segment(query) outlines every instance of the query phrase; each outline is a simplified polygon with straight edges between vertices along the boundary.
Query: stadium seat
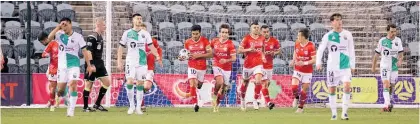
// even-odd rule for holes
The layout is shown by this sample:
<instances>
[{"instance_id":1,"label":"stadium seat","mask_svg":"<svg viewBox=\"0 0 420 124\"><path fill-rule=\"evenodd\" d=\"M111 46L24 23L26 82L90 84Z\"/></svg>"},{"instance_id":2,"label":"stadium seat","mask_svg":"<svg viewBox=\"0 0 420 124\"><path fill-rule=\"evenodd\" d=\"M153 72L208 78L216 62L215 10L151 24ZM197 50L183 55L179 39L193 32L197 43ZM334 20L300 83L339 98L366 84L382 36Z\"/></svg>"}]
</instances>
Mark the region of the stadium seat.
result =
<instances>
[{"instance_id":1,"label":"stadium seat","mask_svg":"<svg viewBox=\"0 0 420 124\"><path fill-rule=\"evenodd\" d=\"M245 10L246 10L246 13L244 14L249 15L251 16L247 17L245 16L246 19L248 24L251 24L253 22L262 22L265 20L260 16L258 16L264 14L262 13L262 9L259 6L251 5L252 6L247 6Z\"/></svg>"},{"instance_id":2,"label":"stadium seat","mask_svg":"<svg viewBox=\"0 0 420 124\"><path fill-rule=\"evenodd\" d=\"M57 5L57 21L59 21L63 18L65 17L71 19L69 20L74 21L76 20L75 16L75 12L70 4L66 4L65 3Z\"/></svg>"},{"instance_id":3,"label":"stadium seat","mask_svg":"<svg viewBox=\"0 0 420 124\"><path fill-rule=\"evenodd\" d=\"M291 31L292 37L292 41L296 41L296 40L298 33L299 30L306 28L306 25L305 25L301 23L295 23L291 25Z\"/></svg>"},{"instance_id":4,"label":"stadium seat","mask_svg":"<svg viewBox=\"0 0 420 124\"><path fill-rule=\"evenodd\" d=\"M8 58L8 62L7 65L9 69L9 73L18 73L19 71L19 67L16 62L16 60L12 58Z\"/></svg>"},{"instance_id":5,"label":"stadium seat","mask_svg":"<svg viewBox=\"0 0 420 124\"><path fill-rule=\"evenodd\" d=\"M226 22L228 21L227 18L229 16L214 14L216 15L210 15L213 17L209 17L210 23L214 24L222 22ZM210 7L209 5L208 12L209 13L224 13L225 11L223 7L219 5L211 5Z\"/></svg>"},{"instance_id":6,"label":"stadium seat","mask_svg":"<svg viewBox=\"0 0 420 124\"><path fill-rule=\"evenodd\" d=\"M188 22L182 22L178 23L178 29L177 27L179 39L180 41L184 41L190 37L191 33L191 28L193 25L192 23Z\"/></svg>"},{"instance_id":7,"label":"stadium seat","mask_svg":"<svg viewBox=\"0 0 420 124\"><path fill-rule=\"evenodd\" d=\"M187 74L188 70L188 63L189 62L185 61L174 60L174 65L171 67L173 67L172 70L174 74Z\"/></svg>"},{"instance_id":8,"label":"stadium seat","mask_svg":"<svg viewBox=\"0 0 420 124\"><path fill-rule=\"evenodd\" d=\"M281 43L283 58L284 56L285 60L289 60L293 59L293 54L294 50L295 42L289 41L285 41Z\"/></svg>"},{"instance_id":9,"label":"stadium seat","mask_svg":"<svg viewBox=\"0 0 420 124\"><path fill-rule=\"evenodd\" d=\"M12 3L4 2L5 3L1 3L1 15L4 17L12 17L13 15L13 14L15 7Z\"/></svg>"},{"instance_id":10,"label":"stadium seat","mask_svg":"<svg viewBox=\"0 0 420 124\"><path fill-rule=\"evenodd\" d=\"M169 22L162 22L160 23L159 24L159 35L160 39L164 41L165 43L165 41L169 41L174 40L175 36L176 38L176 34L175 25L173 23Z\"/></svg>"},{"instance_id":11,"label":"stadium seat","mask_svg":"<svg viewBox=\"0 0 420 124\"><path fill-rule=\"evenodd\" d=\"M288 6L284 6L283 9L284 15L287 15L284 17L285 23L287 23L289 25L294 23L299 22L299 21L301 17L300 18L299 8L297 6L291 5L286 5Z\"/></svg>"},{"instance_id":12,"label":"stadium seat","mask_svg":"<svg viewBox=\"0 0 420 124\"><path fill-rule=\"evenodd\" d=\"M408 43L408 46L410 50L410 55L413 56L419 56L419 47L418 49L419 45L419 42L410 42L412 43Z\"/></svg>"},{"instance_id":13,"label":"stadium seat","mask_svg":"<svg viewBox=\"0 0 420 124\"><path fill-rule=\"evenodd\" d=\"M418 28L413 24L409 23L405 23L401 25L400 24L401 32L401 39L403 43L407 43L414 42L416 38L416 34L417 36L419 35Z\"/></svg>"},{"instance_id":14,"label":"stadium seat","mask_svg":"<svg viewBox=\"0 0 420 124\"><path fill-rule=\"evenodd\" d=\"M38 53L42 54L44 50L44 49L47 47L43 45L40 41L36 40L32 42L34 43L33 44L35 52L33 53Z\"/></svg>"},{"instance_id":15,"label":"stadium seat","mask_svg":"<svg viewBox=\"0 0 420 124\"><path fill-rule=\"evenodd\" d=\"M163 74L164 73L172 73L171 70L171 66L172 66L170 61L167 59L162 59L163 67L161 67L156 61L155 64L155 73Z\"/></svg>"},{"instance_id":16,"label":"stadium seat","mask_svg":"<svg viewBox=\"0 0 420 124\"><path fill-rule=\"evenodd\" d=\"M408 19L409 18L406 18L408 13L407 12L406 8L405 8L401 6L395 6L391 8L392 16L392 23L397 24L395 25L400 25L404 23L407 23Z\"/></svg>"},{"instance_id":17,"label":"stadium seat","mask_svg":"<svg viewBox=\"0 0 420 124\"><path fill-rule=\"evenodd\" d=\"M214 38L215 33L211 24L206 22L201 22L197 24L201 26L201 35L209 39L210 41L213 37ZM216 30L218 30L217 28Z\"/></svg>"},{"instance_id":18,"label":"stadium seat","mask_svg":"<svg viewBox=\"0 0 420 124\"><path fill-rule=\"evenodd\" d=\"M15 21L9 21L5 23L5 27L4 32L7 38L7 39L12 40L22 39L24 34L23 35L24 29L21 28L21 24L19 22Z\"/></svg>"},{"instance_id":19,"label":"stadium seat","mask_svg":"<svg viewBox=\"0 0 420 124\"><path fill-rule=\"evenodd\" d=\"M23 24L23 22L27 22L28 21L27 8L28 10L27 5L26 3L22 3L20 4L19 5L19 14L20 20ZM31 20L32 20L36 21L37 19L37 15L38 15L36 10L35 10L33 5L31 3L30 7L31 5Z\"/></svg>"},{"instance_id":20,"label":"stadium seat","mask_svg":"<svg viewBox=\"0 0 420 124\"><path fill-rule=\"evenodd\" d=\"M281 13L280 8L278 6L274 5L268 5L270 6L266 6L264 9L265 11L264 15L268 15L267 16L265 19L268 24L271 25L274 23L279 22L281 22L282 18L281 20L281 17L277 16L274 15L280 15ZM278 21L279 20L281 21Z\"/></svg>"},{"instance_id":21,"label":"stadium seat","mask_svg":"<svg viewBox=\"0 0 420 124\"><path fill-rule=\"evenodd\" d=\"M14 54L16 58L16 59L23 58L27 57L27 43L26 39L17 39L19 40L14 40ZM33 48L32 49L31 47L30 52L33 52Z\"/></svg>"},{"instance_id":22,"label":"stadium seat","mask_svg":"<svg viewBox=\"0 0 420 124\"><path fill-rule=\"evenodd\" d=\"M188 15L186 7L182 5L177 4L175 5L174 5L170 7L171 13L172 22L175 24L182 22L186 22L190 20L187 19L189 18Z\"/></svg>"},{"instance_id":23,"label":"stadium seat","mask_svg":"<svg viewBox=\"0 0 420 124\"><path fill-rule=\"evenodd\" d=\"M322 24L318 23L314 23L310 25L310 34L312 35L310 35L312 42L316 43L317 44L321 42L322 40L323 35L325 35L329 30Z\"/></svg>"},{"instance_id":24,"label":"stadium seat","mask_svg":"<svg viewBox=\"0 0 420 124\"><path fill-rule=\"evenodd\" d=\"M133 9L133 13L136 13L141 14L144 22L150 22L151 20L151 15L149 11L148 6L145 4L137 4L132 7Z\"/></svg>"},{"instance_id":25,"label":"stadium seat","mask_svg":"<svg viewBox=\"0 0 420 124\"><path fill-rule=\"evenodd\" d=\"M152 31L153 28L152 23L148 22L144 22L144 23L146 26L147 31L151 33L153 30Z\"/></svg>"},{"instance_id":26,"label":"stadium seat","mask_svg":"<svg viewBox=\"0 0 420 124\"><path fill-rule=\"evenodd\" d=\"M72 22L72 27L73 31L83 35L83 32L81 27L80 26L78 22Z\"/></svg>"},{"instance_id":27,"label":"stadium seat","mask_svg":"<svg viewBox=\"0 0 420 124\"><path fill-rule=\"evenodd\" d=\"M152 20L155 24L153 25L156 25L160 23L161 22L168 22L169 20L169 15L168 8L166 6L160 5L153 5L155 6L151 6L152 11L151 16L152 16Z\"/></svg>"},{"instance_id":28,"label":"stadium seat","mask_svg":"<svg viewBox=\"0 0 420 124\"><path fill-rule=\"evenodd\" d=\"M39 4L38 7L38 18L40 23L46 22L49 21L55 21L56 17L56 11L55 11L53 6L51 4L47 4L43 3L44 4Z\"/></svg>"},{"instance_id":29,"label":"stadium seat","mask_svg":"<svg viewBox=\"0 0 420 124\"><path fill-rule=\"evenodd\" d=\"M10 43L11 42L5 39L1 39L1 46L3 55L7 57L13 57L14 52L14 48L13 47Z\"/></svg>"},{"instance_id":30,"label":"stadium seat","mask_svg":"<svg viewBox=\"0 0 420 124\"><path fill-rule=\"evenodd\" d=\"M235 5L229 5L231 6L227 6L227 13L229 14L228 18L228 22L233 25L234 24L240 22L244 22L244 19L242 15L244 14L244 11L243 11L241 6Z\"/></svg>"},{"instance_id":31,"label":"stadium seat","mask_svg":"<svg viewBox=\"0 0 420 124\"><path fill-rule=\"evenodd\" d=\"M236 39L238 40L242 40L245 35L248 34L249 34L250 28L250 27L247 23L241 22L237 22L239 23L235 23L234 26L234 30L236 34Z\"/></svg>"},{"instance_id":32,"label":"stadium seat","mask_svg":"<svg viewBox=\"0 0 420 124\"><path fill-rule=\"evenodd\" d=\"M319 13L316 8L315 6L310 5L306 5L302 7L302 16L304 24L307 25L311 24L316 22L318 17Z\"/></svg>"},{"instance_id":33,"label":"stadium seat","mask_svg":"<svg viewBox=\"0 0 420 124\"><path fill-rule=\"evenodd\" d=\"M191 16L190 18L191 22L195 23L202 22L206 22L208 17L202 17L205 15L203 14L205 10L204 6L196 4L193 4L195 5L191 5L189 8L189 11Z\"/></svg>"},{"instance_id":34,"label":"stadium seat","mask_svg":"<svg viewBox=\"0 0 420 124\"><path fill-rule=\"evenodd\" d=\"M20 59L19 60L19 71L17 72L22 73L27 73L28 69L27 68L27 58L22 58ZM34 59L30 59L31 64L30 67L32 69L30 69L32 73L38 73L38 69L39 69L38 65L36 65Z\"/></svg>"},{"instance_id":35,"label":"stadium seat","mask_svg":"<svg viewBox=\"0 0 420 124\"><path fill-rule=\"evenodd\" d=\"M419 24L418 25L419 21L419 7L417 4L416 6L412 6L410 9L412 23L413 23L418 26Z\"/></svg>"},{"instance_id":36,"label":"stadium seat","mask_svg":"<svg viewBox=\"0 0 420 124\"><path fill-rule=\"evenodd\" d=\"M166 55L167 55L169 60L177 59L177 57L179 53L180 50L184 48L184 44L182 42L178 41L169 41L171 42L167 42L166 51L167 52ZM163 48L165 48L164 46Z\"/></svg>"},{"instance_id":37,"label":"stadium seat","mask_svg":"<svg viewBox=\"0 0 420 124\"><path fill-rule=\"evenodd\" d=\"M29 39L34 40L36 40L38 37L42 32L43 31L39 22L33 21L31 19L31 38ZM27 28L27 23L25 23L25 28Z\"/></svg>"},{"instance_id":38,"label":"stadium seat","mask_svg":"<svg viewBox=\"0 0 420 124\"><path fill-rule=\"evenodd\" d=\"M50 58L42 58L40 59L39 60L39 73L46 73L48 69L50 61Z\"/></svg>"},{"instance_id":39,"label":"stadium seat","mask_svg":"<svg viewBox=\"0 0 420 124\"><path fill-rule=\"evenodd\" d=\"M48 33L48 34L53 30L55 29L58 24L57 22L47 21L49 22L45 22L44 25L44 32Z\"/></svg>"},{"instance_id":40,"label":"stadium seat","mask_svg":"<svg viewBox=\"0 0 420 124\"><path fill-rule=\"evenodd\" d=\"M237 41L232 41L236 49L239 47L240 43Z\"/></svg>"},{"instance_id":41,"label":"stadium seat","mask_svg":"<svg viewBox=\"0 0 420 124\"><path fill-rule=\"evenodd\" d=\"M289 28L288 28L287 24L277 22L277 23L272 24L272 32L274 37L275 37L280 41L282 41L289 40L290 34Z\"/></svg>"}]
</instances>

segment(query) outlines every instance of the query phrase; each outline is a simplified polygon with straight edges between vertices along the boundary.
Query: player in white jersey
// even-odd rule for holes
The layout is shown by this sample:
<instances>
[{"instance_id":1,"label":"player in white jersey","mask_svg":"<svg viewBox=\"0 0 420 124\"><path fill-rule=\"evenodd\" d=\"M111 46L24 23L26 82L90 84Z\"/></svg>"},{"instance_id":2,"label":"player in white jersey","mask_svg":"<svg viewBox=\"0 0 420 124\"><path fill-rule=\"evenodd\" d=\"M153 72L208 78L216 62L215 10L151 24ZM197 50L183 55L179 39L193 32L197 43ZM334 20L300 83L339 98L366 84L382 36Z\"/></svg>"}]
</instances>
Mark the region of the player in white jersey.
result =
<instances>
[{"instance_id":1,"label":"player in white jersey","mask_svg":"<svg viewBox=\"0 0 420 124\"><path fill-rule=\"evenodd\" d=\"M147 66L147 60L146 47L150 48L153 55L155 55L156 59L160 59L159 55L156 49L152 43L152 39L150 33L144 30L141 30L142 18L141 14L135 14L132 16L133 28L125 31L121 37L120 46L118 49L117 58L118 69L121 71L123 70L122 57L123 51L123 47L128 47L127 50L126 60L125 67L125 72L127 81L126 86L127 90L127 94L129 101L130 106L127 114L134 114L134 109L138 115L144 114L141 110L141 104L143 99L144 91L143 93L144 87L144 83L148 69ZM136 87L137 91L136 96L137 105L134 107L134 81L136 81ZM162 65L161 61L159 65Z\"/></svg>"},{"instance_id":2,"label":"player in white jersey","mask_svg":"<svg viewBox=\"0 0 420 124\"><path fill-rule=\"evenodd\" d=\"M342 15L338 13L334 13L330 18L331 24L333 29L323 36L322 41L316 53L316 68L321 71L322 65L322 60L324 51L327 47L328 51L327 72L327 85L329 88L330 93L329 96L329 101L332 113L332 117L331 120L337 120L337 113L336 98L337 100L336 92L336 88L339 84L344 83L344 92L342 100L342 112L341 119L345 120L349 120L347 112L350 100L350 92L351 78L355 68L355 58L354 43L352 33L342 28Z\"/></svg>"},{"instance_id":3,"label":"player in white jersey","mask_svg":"<svg viewBox=\"0 0 420 124\"><path fill-rule=\"evenodd\" d=\"M95 67L90 63L91 55L86 48L86 43L82 35L72 30L72 26L70 18L62 18L59 25L50 33L48 37L48 42L55 38L58 43L59 47L58 54L58 68L57 72L58 92L58 96L63 96L67 83L69 81L70 101L67 111L67 116L70 117L74 116L74 111L78 96L77 91L77 81L79 81L80 71L80 65L79 51L81 48L84 56L85 56L85 60L87 64L87 71L90 75L91 73L96 71Z\"/></svg>"},{"instance_id":4,"label":"player in white jersey","mask_svg":"<svg viewBox=\"0 0 420 124\"><path fill-rule=\"evenodd\" d=\"M392 91L398 77L398 67L401 66L402 61L403 57L403 50L402 43L400 38L396 37L397 31L396 25L392 24L391 24L387 26L387 36L380 39L375 50L376 54L374 56L372 66L372 72L376 72L376 63L379 56L381 56L380 67L380 71L381 77L383 84L384 108L382 110L385 112L391 112L393 107L393 106L390 102Z\"/></svg>"}]
</instances>

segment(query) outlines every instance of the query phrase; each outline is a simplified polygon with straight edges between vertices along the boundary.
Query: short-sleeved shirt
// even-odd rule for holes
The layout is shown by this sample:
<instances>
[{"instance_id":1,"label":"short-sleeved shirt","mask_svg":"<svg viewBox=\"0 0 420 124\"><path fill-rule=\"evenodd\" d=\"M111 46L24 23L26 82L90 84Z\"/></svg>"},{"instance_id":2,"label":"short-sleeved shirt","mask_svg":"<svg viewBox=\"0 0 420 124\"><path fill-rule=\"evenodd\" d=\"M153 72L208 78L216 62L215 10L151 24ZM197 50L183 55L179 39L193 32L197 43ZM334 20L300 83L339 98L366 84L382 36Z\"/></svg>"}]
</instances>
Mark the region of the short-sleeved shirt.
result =
<instances>
[{"instance_id":1,"label":"short-sleeved shirt","mask_svg":"<svg viewBox=\"0 0 420 124\"><path fill-rule=\"evenodd\" d=\"M377 53L381 55L381 59L380 64L381 68L388 68L393 70L391 71L398 71L398 65L397 67L398 57L398 53L403 52L403 48L402 43L400 38L396 37L392 40L385 37L384 37L380 39L377 46L375 50Z\"/></svg>"},{"instance_id":2,"label":"short-sleeved shirt","mask_svg":"<svg viewBox=\"0 0 420 124\"><path fill-rule=\"evenodd\" d=\"M184 44L184 48L188 50L190 53L191 54L204 54L208 51L206 51L206 47L210 45L210 44L207 38L201 36L198 41L195 41L191 38L186 40ZM206 70L206 59L202 58L198 59L192 59L188 60L188 66L189 68L193 68L199 70Z\"/></svg>"},{"instance_id":3,"label":"short-sleeved shirt","mask_svg":"<svg viewBox=\"0 0 420 124\"><path fill-rule=\"evenodd\" d=\"M231 71L232 69L232 62L229 62L222 64L220 62L221 59L231 59L232 54L233 55L236 55L236 52L235 47L232 41L230 40L228 40L221 42L219 38L214 38L211 42L211 47L213 50L213 66L216 66L224 70L225 71Z\"/></svg>"},{"instance_id":4,"label":"short-sleeved shirt","mask_svg":"<svg viewBox=\"0 0 420 124\"><path fill-rule=\"evenodd\" d=\"M46 73L51 74L57 74L58 62L58 52L59 46L57 41L53 40L47 45L47 46L42 54L42 57L46 57L47 55L48 54L49 54L50 60L49 68L47 69L50 71Z\"/></svg>"},{"instance_id":5,"label":"short-sleeved shirt","mask_svg":"<svg viewBox=\"0 0 420 124\"><path fill-rule=\"evenodd\" d=\"M248 52L244 54L245 56L244 64L244 68L251 68L255 67L259 65L263 65L262 56L262 50L264 45L265 37L261 35L257 38L255 39L249 34L243 38L243 39L241 43L241 47L245 48L243 49L248 49L252 46L257 50L253 52Z\"/></svg>"},{"instance_id":6,"label":"short-sleeved shirt","mask_svg":"<svg viewBox=\"0 0 420 124\"><path fill-rule=\"evenodd\" d=\"M80 67L81 63L80 65L79 51L82 49L86 47L86 43L82 35L78 33L73 31L71 35L68 35L63 32L65 31L58 31L55 36L55 40L57 41L59 46L58 57L58 69L66 68L79 67Z\"/></svg>"},{"instance_id":7,"label":"short-sleeved shirt","mask_svg":"<svg viewBox=\"0 0 420 124\"><path fill-rule=\"evenodd\" d=\"M280 47L280 43L279 42L276 38L272 37L271 37L267 40L266 40L264 44L265 44L265 52L273 52L277 51ZM268 55L264 56L266 57L266 63L263 64L263 68L266 69L273 69L273 59L274 59L272 55Z\"/></svg>"},{"instance_id":8,"label":"short-sleeved shirt","mask_svg":"<svg viewBox=\"0 0 420 124\"><path fill-rule=\"evenodd\" d=\"M156 60L154 55L152 54L150 49L147 47L146 51L147 53L147 60L148 70L154 70L155 66L155 60ZM162 49L159 45L157 40L156 39L152 39L153 46L157 49L158 55L159 53L160 58L162 58Z\"/></svg>"},{"instance_id":9,"label":"short-sleeved shirt","mask_svg":"<svg viewBox=\"0 0 420 124\"><path fill-rule=\"evenodd\" d=\"M301 45L303 44L296 42L295 47L296 61L303 61L303 62L312 60L312 56L316 56L316 52L315 45L314 46L313 42L310 41L304 46ZM307 65L299 66L295 65L295 70L304 73L312 73L313 71L313 65Z\"/></svg>"},{"instance_id":10,"label":"short-sleeved shirt","mask_svg":"<svg viewBox=\"0 0 420 124\"><path fill-rule=\"evenodd\" d=\"M127 52L126 61L128 65L136 67L143 66L147 66L147 59L146 46L151 45L152 43L152 39L149 32L148 32L144 30L136 31L132 29L129 29L124 32L121 38L120 45L124 47L127 47Z\"/></svg>"}]
</instances>

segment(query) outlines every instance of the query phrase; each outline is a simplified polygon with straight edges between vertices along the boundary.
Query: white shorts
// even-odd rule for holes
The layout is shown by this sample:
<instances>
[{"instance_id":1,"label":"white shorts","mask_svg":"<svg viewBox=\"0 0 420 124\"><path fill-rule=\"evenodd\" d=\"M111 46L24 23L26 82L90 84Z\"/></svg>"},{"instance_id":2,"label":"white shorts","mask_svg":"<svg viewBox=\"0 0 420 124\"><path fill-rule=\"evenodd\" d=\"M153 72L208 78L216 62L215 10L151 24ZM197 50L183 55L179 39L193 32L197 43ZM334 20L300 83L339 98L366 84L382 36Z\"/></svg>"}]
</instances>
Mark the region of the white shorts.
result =
<instances>
[{"instance_id":1,"label":"white shorts","mask_svg":"<svg viewBox=\"0 0 420 124\"><path fill-rule=\"evenodd\" d=\"M46 75L49 82L50 81L55 81L56 83L57 79L57 74L51 74L49 73L49 69L48 67Z\"/></svg>"},{"instance_id":2,"label":"white shorts","mask_svg":"<svg viewBox=\"0 0 420 124\"><path fill-rule=\"evenodd\" d=\"M226 71L218 67L214 66L213 69L213 71L214 77L221 76L223 77L224 83L226 85L230 85L230 81L231 71Z\"/></svg>"},{"instance_id":3,"label":"white shorts","mask_svg":"<svg viewBox=\"0 0 420 124\"><path fill-rule=\"evenodd\" d=\"M389 83L395 84L398 77L398 71L391 71L391 69L380 68L382 69L380 71L382 81L383 80L387 80L391 82Z\"/></svg>"},{"instance_id":4,"label":"white shorts","mask_svg":"<svg viewBox=\"0 0 420 124\"><path fill-rule=\"evenodd\" d=\"M337 86L341 84L342 83L347 82L351 82L351 78L352 76L351 71L350 69L347 69L343 70L331 71L327 70L327 85L328 87Z\"/></svg>"},{"instance_id":5,"label":"white shorts","mask_svg":"<svg viewBox=\"0 0 420 124\"><path fill-rule=\"evenodd\" d=\"M58 69L57 72L57 78L58 83L66 83L70 81L76 80L80 80L80 68L78 67L74 67L70 68L66 68Z\"/></svg>"},{"instance_id":6,"label":"white shorts","mask_svg":"<svg viewBox=\"0 0 420 124\"><path fill-rule=\"evenodd\" d=\"M252 68L248 69L249 68L243 68L243 71L242 75L244 80L248 80L252 75L258 74L262 74L264 77L264 73L263 66L261 65L257 65L259 66L256 66Z\"/></svg>"},{"instance_id":7,"label":"white shorts","mask_svg":"<svg viewBox=\"0 0 420 124\"><path fill-rule=\"evenodd\" d=\"M146 80L152 82L153 82L154 75L154 71L152 70L148 70L146 76Z\"/></svg>"},{"instance_id":8,"label":"white shorts","mask_svg":"<svg viewBox=\"0 0 420 124\"><path fill-rule=\"evenodd\" d=\"M125 67L126 78L129 79L127 78L132 78L133 80L144 81L146 79L146 75L148 70L147 71L147 66L129 66L127 63Z\"/></svg>"},{"instance_id":9,"label":"white shorts","mask_svg":"<svg viewBox=\"0 0 420 124\"><path fill-rule=\"evenodd\" d=\"M300 82L305 83L311 83L312 75L312 73L303 73L298 71L294 71L293 76L291 77L298 79Z\"/></svg>"},{"instance_id":10,"label":"white shorts","mask_svg":"<svg viewBox=\"0 0 420 124\"><path fill-rule=\"evenodd\" d=\"M272 80L273 70L274 69L264 69L263 68L264 72L263 80Z\"/></svg>"},{"instance_id":11,"label":"white shorts","mask_svg":"<svg viewBox=\"0 0 420 124\"><path fill-rule=\"evenodd\" d=\"M206 72L206 70L199 70L192 68L188 67L188 79L192 79L194 78L198 80L200 82L204 82L204 76Z\"/></svg>"}]
</instances>

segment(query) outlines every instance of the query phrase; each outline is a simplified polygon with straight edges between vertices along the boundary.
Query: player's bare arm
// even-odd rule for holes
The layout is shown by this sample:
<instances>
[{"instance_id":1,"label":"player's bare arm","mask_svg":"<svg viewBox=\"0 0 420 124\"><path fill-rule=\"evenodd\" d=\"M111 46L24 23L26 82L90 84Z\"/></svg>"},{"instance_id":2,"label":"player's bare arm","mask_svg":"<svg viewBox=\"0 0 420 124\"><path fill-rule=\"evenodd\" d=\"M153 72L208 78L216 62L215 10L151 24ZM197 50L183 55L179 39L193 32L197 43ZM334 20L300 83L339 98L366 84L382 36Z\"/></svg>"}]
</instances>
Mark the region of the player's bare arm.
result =
<instances>
[{"instance_id":1,"label":"player's bare arm","mask_svg":"<svg viewBox=\"0 0 420 124\"><path fill-rule=\"evenodd\" d=\"M122 58L123 50L125 46L124 47L121 43L119 47L118 46L117 55L117 67L119 71L122 71L123 69Z\"/></svg>"},{"instance_id":2,"label":"player's bare arm","mask_svg":"<svg viewBox=\"0 0 420 124\"><path fill-rule=\"evenodd\" d=\"M61 27L67 24L67 22L66 21L62 21L59 25L57 25L55 29L51 31L49 35L48 36L47 41L50 41L54 39L55 35L58 31L62 29Z\"/></svg>"},{"instance_id":3,"label":"player's bare arm","mask_svg":"<svg viewBox=\"0 0 420 124\"><path fill-rule=\"evenodd\" d=\"M374 54L372 64L371 70L374 74L376 71L376 64L378 59L380 55L378 52L374 52L376 53Z\"/></svg>"},{"instance_id":4,"label":"player's bare arm","mask_svg":"<svg viewBox=\"0 0 420 124\"><path fill-rule=\"evenodd\" d=\"M404 52L402 51L400 51L398 55L398 61L397 66L400 67L401 67L404 56Z\"/></svg>"}]
</instances>

